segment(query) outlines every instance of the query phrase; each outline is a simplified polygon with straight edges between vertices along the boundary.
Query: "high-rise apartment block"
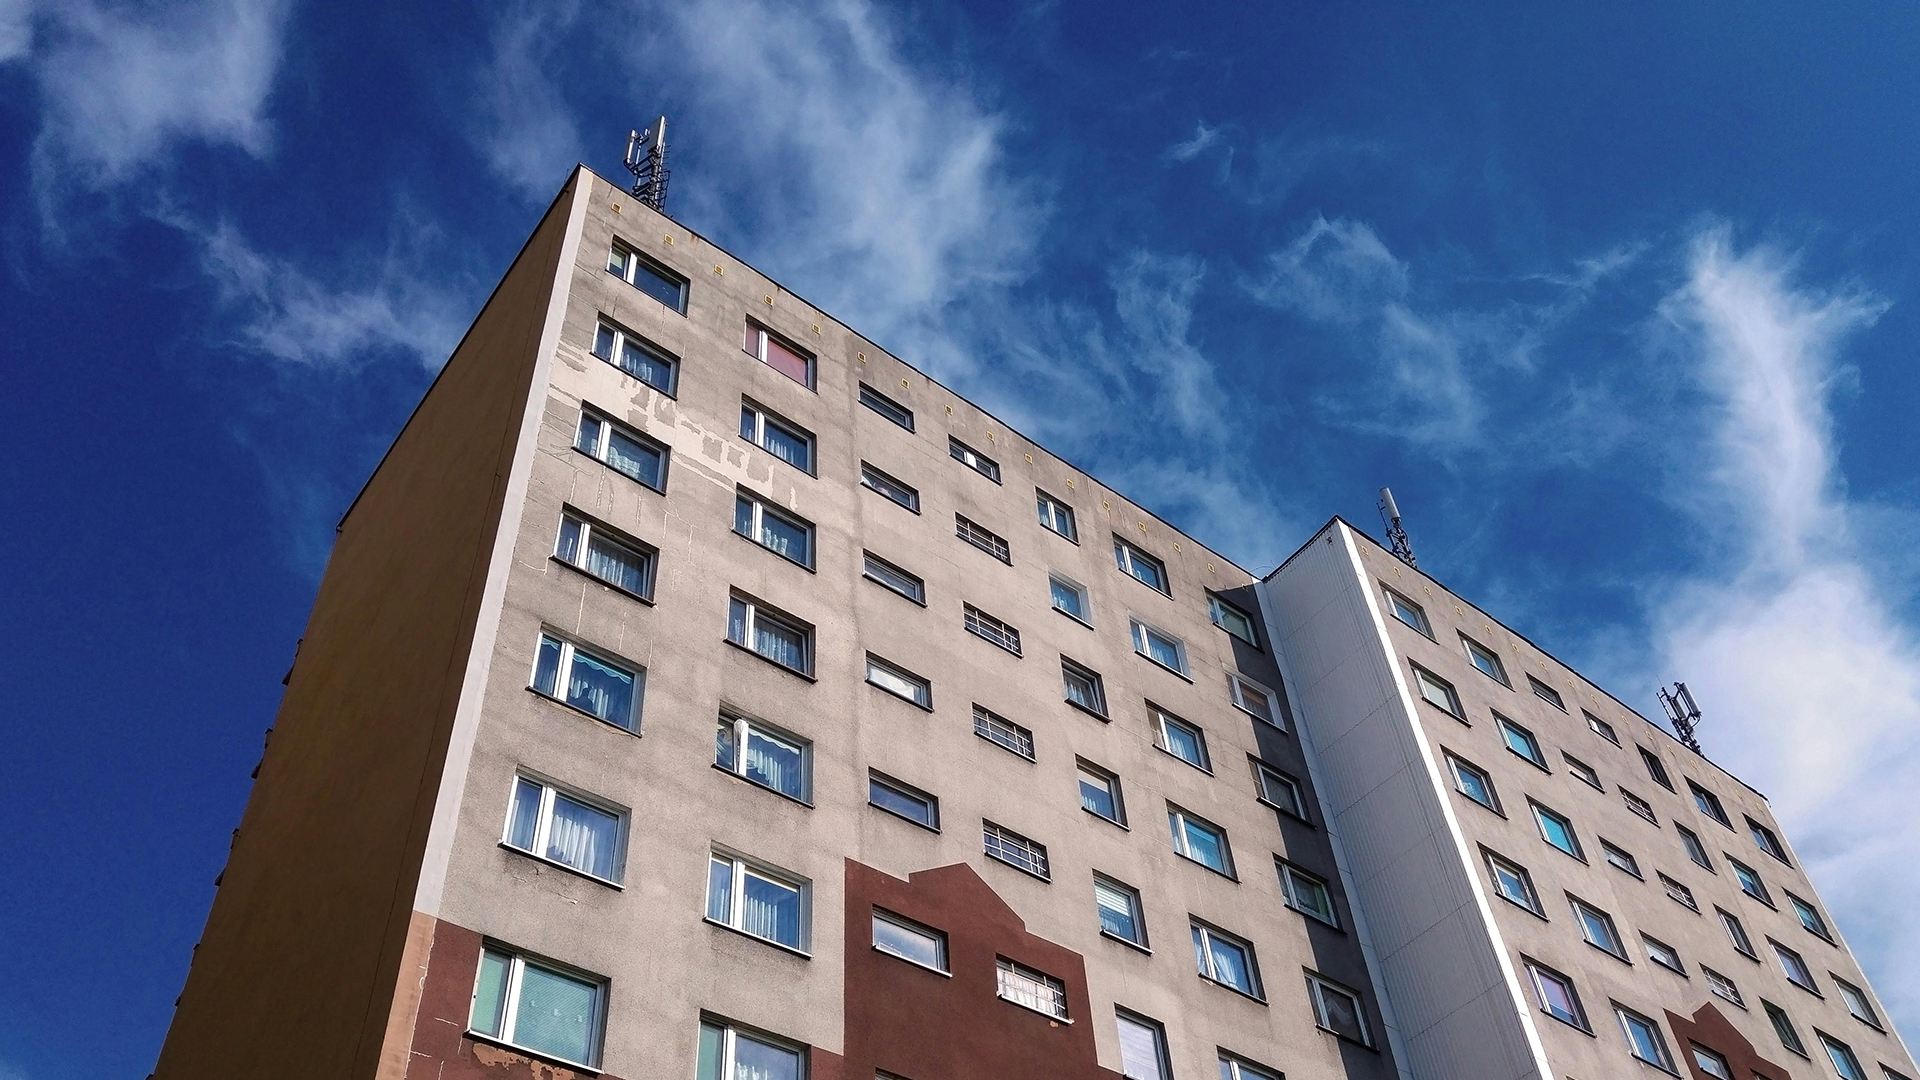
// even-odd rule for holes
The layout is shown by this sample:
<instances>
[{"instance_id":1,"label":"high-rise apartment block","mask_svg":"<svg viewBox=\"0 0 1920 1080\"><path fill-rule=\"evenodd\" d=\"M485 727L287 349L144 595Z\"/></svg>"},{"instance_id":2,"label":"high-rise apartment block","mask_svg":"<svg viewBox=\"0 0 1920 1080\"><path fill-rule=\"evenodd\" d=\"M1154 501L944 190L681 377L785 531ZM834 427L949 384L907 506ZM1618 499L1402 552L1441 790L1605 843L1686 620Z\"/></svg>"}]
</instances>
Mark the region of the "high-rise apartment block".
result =
<instances>
[{"instance_id":1,"label":"high-rise apartment block","mask_svg":"<svg viewBox=\"0 0 1920 1080\"><path fill-rule=\"evenodd\" d=\"M1761 796L1338 518L1262 581L1077 469L584 167L574 173L346 516L157 1071L159 1077L440 1079L584 1076L719 1080L1226 1079L1608 1080L1629 1077L1904 1080L1917 1072Z\"/></svg>"}]
</instances>

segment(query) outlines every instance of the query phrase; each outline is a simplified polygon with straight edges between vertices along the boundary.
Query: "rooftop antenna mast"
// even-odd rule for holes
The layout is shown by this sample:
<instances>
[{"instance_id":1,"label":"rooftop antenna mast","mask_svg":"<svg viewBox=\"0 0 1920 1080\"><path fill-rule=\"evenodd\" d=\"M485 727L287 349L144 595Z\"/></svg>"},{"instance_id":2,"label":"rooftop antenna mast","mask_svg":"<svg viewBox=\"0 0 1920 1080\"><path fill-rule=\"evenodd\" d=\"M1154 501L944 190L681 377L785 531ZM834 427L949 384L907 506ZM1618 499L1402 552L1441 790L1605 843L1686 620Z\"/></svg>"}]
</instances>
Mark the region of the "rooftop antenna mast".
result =
<instances>
[{"instance_id":1,"label":"rooftop antenna mast","mask_svg":"<svg viewBox=\"0 0 1920 1080\"><path fill-rule=\"evenodd\" d=\"M1407 534L1402 524L1402 516L1389 488L1381 487L1378 506L1391 547L1391 553L1409 566L1417 569L1417 562Z\"/></svg>"},{"instance_id":2,"label":"rooftop antenna mast","mask_svg":"<svg viewBox=\"0 0 1920 1080\"><path fill-rule=\"evenodd\" d=\"M645 130L631 132L625 160L626 167L636 179L630 193L642 203L661 213L665 214L665 199L670 172L667 165L666 118L661 116Z\"/></svg>"},{"instance_id":3,"label":"rooftop antenna mast","mask_svg":"<svg viewBox=\"0 0 1920 1080\"><path fill-rule=\"evenodd\" d=\"M1695 733L1702 715L1685 683L1676 681L1671 691L1663 685L1658 693L1676 735L1680 742L1698 755L1705 756Z\"/></svg>"}]
</instances>

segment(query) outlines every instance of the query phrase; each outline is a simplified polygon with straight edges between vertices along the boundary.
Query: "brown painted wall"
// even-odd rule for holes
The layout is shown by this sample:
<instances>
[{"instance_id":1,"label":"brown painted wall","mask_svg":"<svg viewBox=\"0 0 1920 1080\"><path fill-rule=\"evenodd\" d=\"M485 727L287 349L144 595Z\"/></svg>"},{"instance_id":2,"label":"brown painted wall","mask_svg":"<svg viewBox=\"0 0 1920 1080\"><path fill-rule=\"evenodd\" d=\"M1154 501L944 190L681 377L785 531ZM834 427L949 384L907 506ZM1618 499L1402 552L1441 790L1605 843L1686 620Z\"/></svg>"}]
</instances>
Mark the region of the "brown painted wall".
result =
<instances>
[{"instance_id":1,"label":"brown painted wall","mask_svg":"<svg viewBox=\"0 0 1920 1080\"><path fill-rule=\"evenodd\" d=\"M1726 1057L1734 1075L1742 1080L1792 1080L1789 1071L1759 1056L1753 1045L1712 1002L1701 1005L1690 1019L1668 1010L1665 1015L1678 1043L1675 1050L1687 1075L1695 1080L1715 1080L1710 1075L1700 1070L1693 1060L1690 1043L1695 1042Z\"/></svg>"},{"instance_id":2,"label":"brown painted wall","mask_svg":"<svg viewBox=\"0 0 1920 1080\"><path fill-rule=\"evenodd\" d=\"M419 872L510 468L566 231L573 187L557 198L343 521L264 760L156 1070L157 1077L363 1077L372 1075L387 1026Z\"/></svg>"}]
</instances>

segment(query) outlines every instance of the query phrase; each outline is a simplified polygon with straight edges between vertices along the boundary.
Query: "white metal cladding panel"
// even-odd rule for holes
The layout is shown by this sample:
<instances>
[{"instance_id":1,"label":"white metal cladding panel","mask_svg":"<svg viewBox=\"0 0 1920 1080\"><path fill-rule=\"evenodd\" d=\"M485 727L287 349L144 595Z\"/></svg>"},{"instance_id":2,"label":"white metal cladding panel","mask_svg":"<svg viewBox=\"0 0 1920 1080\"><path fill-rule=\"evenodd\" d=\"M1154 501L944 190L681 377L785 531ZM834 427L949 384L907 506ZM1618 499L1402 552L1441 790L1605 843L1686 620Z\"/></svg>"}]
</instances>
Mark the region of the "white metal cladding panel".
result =
<instances>
[{"instance_id":1,"label":"white metal cladding panel","mask_svg":"<svg viewBox=\"0 0 1920 1080\"><path fill-rule=\"evenodd\" d=\"M1415 1075L1430 1080L1530 1080L1541 1075L1532 1062L1528 1050L1494 996L1482 994L1423 1032L1406 1040Z\"/></svg>"},{"instance_id":2,"label":"white metal cladding panel","mask_svg":"<svg viewBox=\"0 0 1920 1080\"><path fill-rule=\"evenodd\" d=\"M1478 919L1470 892L1450 874L1445 864L1450 857L1435 837L1428 842L1411 847L1375 875L1361 882L1363 888L1369 888L1368 916L1378 942L1412 943L1417 937L1444 920L1455 917L1465 909L1469 916ZM1429 887L1419 890L1372 890L1373 878L1425 881Z\"/></svg>"},{"instance_id":3,"label":"white metal cladding panel","mask_svg":"<svg viewBox=\"0 0 1920 1080\"><path fill-rule=\"evenodd\" d=\"M1382 958L1382 967L1396 978L1402 996L1411 995L1423 1014L1437 1024L1481 998L1490 996L1496 1001L1506 994L1504 977L1488 951L1476 946L1475 939L1480 936L1477 912L1468 906L1447 912L1394 953ZM1409 1030L1409 1037L1417 1036L1429 1029Z\"/></svg>"},{"instance_id":4,"label":"white metal cladding panel","mask_svg":"<svg viewBox=\"0 0 1920 1080\"><path fill-rule=\"evenodd\" d=\"M1394 876L1387 873L1406 852L1420 846L1437 847L1451 842L1436 830L1437 815L1430 815L1426 803L1431 798L1422 770L1417 765L1405 766L1336 816L1338 826L1347 845L1355 876L1363 886L1384 875L1389 883ZM1413 877L1414 893L1431 903L1436 883ZM1444 863L1434 862L1431 869L1445 874ZM1391 948L1394 943L1382 939L1381 948Z\"/></svg>"}]
</instances>

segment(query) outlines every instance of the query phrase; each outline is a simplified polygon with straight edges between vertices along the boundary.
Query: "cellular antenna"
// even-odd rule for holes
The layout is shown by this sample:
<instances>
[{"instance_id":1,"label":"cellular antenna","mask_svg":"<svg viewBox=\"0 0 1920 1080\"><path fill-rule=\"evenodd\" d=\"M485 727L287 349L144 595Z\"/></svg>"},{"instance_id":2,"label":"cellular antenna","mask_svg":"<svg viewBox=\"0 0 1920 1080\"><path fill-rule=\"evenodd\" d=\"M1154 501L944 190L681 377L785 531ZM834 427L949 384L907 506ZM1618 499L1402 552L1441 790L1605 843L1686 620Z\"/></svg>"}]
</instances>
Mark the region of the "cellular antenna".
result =
<instances>
[{"instance_id":1,"label":"cellular antenna","mask_svg":"<svg viewBox=\"0 0 1920 1080\"><path fill-rule=\"evenodd\" d=\"M1702 715L1684 682L1675 682L1671 692L1664 686L1659 689L1659 697L1668 715L1675 733L1681 743L1697 754L1704 755L1695 733Z\"/></svg>"},{"instance_id":2,"label":"cellular antenna","mask_svg":"<svg viewBox=\"0 0 1920 1080\"><path fill-rule=\"evenodd\" d=\"M645 130L631 132L624 165L636 179L630 193L642 203L661 213L665 213L665 199L670 172L667 165L666 118L661 116Z\"/></svg>"},{"instance_id":3,"label":"cellular antenna","mask_svg":"<svg viewBox=\"0 0 1920 1080\"><path fill-rule=\"evenodd\" d=\"M1391 546L1392 554L1411 567L1417 568L1417 562L1407 534L1403 527L1401 514L1389 488L1383 486L1378 493L1380 497L1378 506Z\"/></svg>"}]
</instances>

